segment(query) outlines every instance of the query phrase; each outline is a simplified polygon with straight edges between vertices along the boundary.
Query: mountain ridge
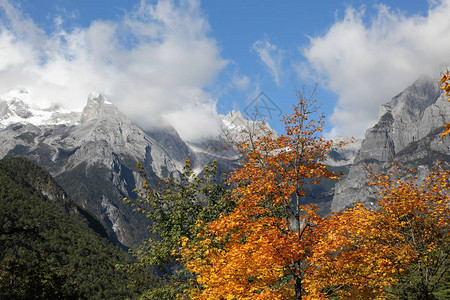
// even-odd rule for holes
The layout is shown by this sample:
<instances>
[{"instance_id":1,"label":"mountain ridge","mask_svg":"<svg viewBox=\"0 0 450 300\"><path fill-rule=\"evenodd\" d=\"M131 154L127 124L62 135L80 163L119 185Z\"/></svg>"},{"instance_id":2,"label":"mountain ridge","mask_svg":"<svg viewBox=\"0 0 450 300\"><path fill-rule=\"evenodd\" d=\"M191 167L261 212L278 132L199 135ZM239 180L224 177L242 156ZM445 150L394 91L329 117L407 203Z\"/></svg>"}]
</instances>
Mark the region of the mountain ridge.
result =
<instances>
[{"instance_id":1,"label":"mountain ridge","mask_svg":"<svg viewBox=\"0 0 450 300\"><path fill-rule=\"evenodd\" d=\"M339 211L352 206L354 202L364 202L370 205L376 205L373 192L367 184L368 168L374 172L388 172L392 167L392 163L399 163L402 167L414 170L429 170L437 160L445 159L443 167L449 168L450 154L450 141L448 137L440 138L440 134L444 131L443 125L450 122L450 106L444 93L440 90L437 80L423 76L380 108L379 119L375 125L367 130L364 138L361 144L361 148L347 176L336 185L335 192L331 206L333 211Z\"/></svg>"},{"instance_id":2,"label":"mountain ridge","mask_svg":"<svg viewBox=\"0 0 450 300\"><path fill-rule=\"evenodd\" d=\"M226 151L211 151L210 146L222 148L209 141L186 144L172 127L162 127L144 131L131 121L101 94L91 94L84 109L78 112L64 112L59 108L47 110L32 108L26 101L22 101L19 96L29 97L25 90L12 91L5 99L0 97L0 112L7 112L0 116L0 158L19 156L25 157L37 163L50 172L70 195L82 206L95 214L108 229L111 239L129 247L139 244L147 235L148 222L144 216L134 212L121 200L126 197L136 198L133 190L140 180L136 164L143 163L152 180L162 177L177 177L187 158L191 159L194 169L200 170L214 159L218 160L220 172L227 172L237 166L237 158L229 156ZM60 118L55 122L55 114ZM60 116L69 116L65 120Z\"/></svg>"},{"instance_id":3,"label":"mountain ridge","mask_svg":"<svg viewBox=\"0 0 450 300\"><path fill-rule=\"evenodd\" d=\"M223 149L226 141L219 139L207 139L200 141L183 141L174 128L167 125L144 130L138 127L101 94L90 94L83 110L63 114L70 117L65 124L60 118L57 125L49 118L50 122L30 123L33 114L51 116L56 113L60 113L61 109L56 107L39 114L36 109L21 116L28 116L6 126L0 126L0 157L23 156L39 164L48 170L79 204L96 215L104 224L112 240L128 247L134 247L149 234L146 229L149 224L144 216L134 212L121 199L126 198L135 198L134 187L140 184L139 174L135 163L142 163L152 180L168 177L178 177L186 159L190 158L194 172L199 172L214 159L218 161L219 173L226 173L239 167L239 154L229 149ZM238 139L247 130L270 130L277 135L264 121L248 120L238 111L233 111L219 117L224 125L223 133ZM333 147L328 155L326 164L339 172L348 173L348 167L353 161L359 148L360 139L342 148ZM310 188L314 197L327 212L335 182L327 182L322 185ZM6 100L0 97L0 105L12 100L19 101L19 95L31 96L24 90L11 92ZM13 118L19 114L11 109ZM337 141L349 140L341 136ZM23 101L25 109L31 107ZM0 122L9 123L3 118Z\"/></svg>"}]
</instances>

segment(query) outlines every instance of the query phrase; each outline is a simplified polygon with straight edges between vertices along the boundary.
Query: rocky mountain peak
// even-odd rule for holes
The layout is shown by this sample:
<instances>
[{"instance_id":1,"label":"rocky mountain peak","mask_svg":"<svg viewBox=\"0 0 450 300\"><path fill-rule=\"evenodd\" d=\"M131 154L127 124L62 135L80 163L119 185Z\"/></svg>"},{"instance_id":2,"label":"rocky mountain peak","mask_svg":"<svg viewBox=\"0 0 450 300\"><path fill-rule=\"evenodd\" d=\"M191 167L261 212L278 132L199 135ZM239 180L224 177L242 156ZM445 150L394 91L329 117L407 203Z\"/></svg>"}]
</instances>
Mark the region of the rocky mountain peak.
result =
<instances>
[{"instance_id":1,"label":"rocky mountain peak","mask_svg":"<svg viewBox=\"0 0 450 300\"><path fill-rule=\"evenodd\" d=\"M210 163L214 159L218 160L220 172L225 172L237 166L236 158L227 153L210 151L210 144L187 145L180 137L173 127L164 126L144 131L136 125L124 114L101 94L91 94L83 110L70 112L57 107L45 110L29 105L29 110L33 115L28 118L19 117L17 113L9 114L14 106L14 111L21 107L27 109L26 103L33 103L26 98L28 94L17 93L7 97L0 96L0 113L4 111L9 115L0 119L0 158L17 156L26 157L48 170L77 202L95 214L108 229L111 239L116 240L125 245L130 246L146 237L147 233L147 224L145 218L134 212L121 200L125 197L136 197L132 189L140 183L139 173L136 168L136 163L142 163L146 169L151 180L161 177L176 177L183 168L186 158L190 158L194 169L200 172L203 166ZM16 99L13 106L11 104L11 99Z\"/></svg>"},{"instance_id":2,"label":"rocky mountain peak","mask_svg":"<svg viewBox=\"0 0 450 300\"><path fill-rule=\"evenodd\" d=\"M105 103L109 104L109 103L105 97L101 94L97 94L91 93L88 98L88 99L87 103L82 112L80 121L83 123L89 120L97 118L102 108Z\"/></svg>"},{"instance_id":3,"label":"rocky mountain peak","mask_svg":"<svg viewBox=\"0 0 450 300\"><path fill-rule=\"evenodd\" d=\"M0 101L0 121L14 116L25 119L30 117L34 114L31 113L29 105L25 102L29 97L28 93L25 89L22 88L18 89L13 89L4 95L1 96Z\"/></svg>"},{"instance_id":4,"label":"rocky mountain peak","mask_svg":"<svg viewBox=\"0 0 450 300\"><path fill-rule=\"evenodd\" d=\"M30 110L29 106L22 100L18 98L13 98L13 99L9 101L9 107L10 111L19 117L26 119L32 116L33 115Z\"/></svg>"},{"instance_id":5,"label":"rocky mountain peak","mask_svg":"<svg viewBox=\"0 0 450 300\"><path fill-rule=\"evenodd\" d=\"M402 150L410 143L422 139L435 129L444 124L449 120L450 115L448 111L447 102L439 88L437 79L424 76L420 78L389 102L381 106L378 123L374 126L366 131L366 135L361 148L359 159L362 160L372 158L385 161L392 161L392 155ZM380 148L378 144L383 139L383 147Z\"/></svg>"},{"instance_id":6,"label":"rocky mountain peak","mask_svg":"<svg viewBox=\"0 0 450 300\"><path fill-rule=\"evenodd\" d=\"M9 100L0 100L0 127L4 123L12 123L8 120L15 120L12 122L17 122L20 120L26 120L34 116L31 111L29 106L19 98L14 98Z\"/></svg>"},{"instance_id":7,"label":"rocky mountain peak","mask_svg":"<svg viewBox=\"0 0 450 300\"><path fill-rule=\"evenodd\" d=\"M398 95L394 97L391 101L381 106L379 114L380 119L384 114L389 112L394 116L401 116L412 118L409 120L414 122L421 118L426 109L431 105L436 102L440 95L440 90L438 86L438 80L427 76L422 76Z\"/></svg>"},{"instance_id":8,"label":"rocky mountain peak","mask_svg":"<svg viewBox=\"0 0 450 300\"><path fill-rule=\"evenodd\" d=\"M88 106L89 104L89 103L93 102L97 103L101 105L102 104L106 101L107 101L106 97L103 94L99 93L95 93L91 92L88 97Z\"/></svg>"},{"instance_id":9,"label":"rocky mountain peak","mask_svg":"<svg viewBox=\"0 0 450 300\"><path fill-rule=\"evenodd\" d=\"M268 123L262 120L251 118L251 116L245 116L239 111L232 110L232 111L225 115L219 115L223 125L222 130L225 135L233 136L235 140L239 140L245 137L249 132L253 134L259 135L266 131L270 131L275 136L277 136L277 132L273 129L272 129Z\"/></svg>"},{"instance_id":10,"label":"rocky mountain peak","mask_svg":"<svg viewBox=\"0 0 450 300\"><path fill-rule=\"evenodd\" d=\"M74 125L78 124L80 117L80 112L71 112L63 109L56 105L45 109L32 105L31 96L25 89L21 88L19 89L14 89L3 95L0 95L0 128L6 127L12 124L20 123L25 124L31 124L36 126L47 125L59 125L63 124L68 125Z\"/></svg>"},{"instance_id":11,"label":"rocky mountain peak","mask_svg":"<svg viewBox=\"0 0 450 300\"><path fill-rule=\"evenodd\" d=\"M417 170L431 167L437 159L450 160L450 138L441 139L440 135L443 131L443 125L450 122L450 110L447 98L439 89L438 80L427 77L422 77L381 107L378 123L367 130L358 155L345 178L337 184L331 210L338 211L350 206L354 201L373 202L373 193L367 185L367 170L387 172L391 167L393 162L397 163L406 168Z\"/></svg>"}]
</instances>

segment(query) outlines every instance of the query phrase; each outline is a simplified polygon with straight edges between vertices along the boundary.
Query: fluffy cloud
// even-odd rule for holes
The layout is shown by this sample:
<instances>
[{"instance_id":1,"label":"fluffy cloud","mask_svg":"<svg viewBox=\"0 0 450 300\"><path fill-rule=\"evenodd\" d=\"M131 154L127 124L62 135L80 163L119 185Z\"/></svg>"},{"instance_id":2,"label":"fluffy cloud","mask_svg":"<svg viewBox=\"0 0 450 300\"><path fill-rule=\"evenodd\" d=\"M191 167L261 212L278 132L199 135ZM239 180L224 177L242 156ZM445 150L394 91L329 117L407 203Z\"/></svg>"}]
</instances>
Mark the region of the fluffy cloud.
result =
<instances>
[{"instance_id":1,"label":"fluffy cloud","mask_svg":"<svg viewBox=\"0 0 450 300\"><path fill-rule=\"evenodd\" d=\"M450 0L433 1L426 16L417 15L409 16L382 5L376 7L376 16L369 20L364 10L348 9L343 19L336 22L323 36L311 38L310 45L302 51L309 63L310 69L309 75L317 76L326 87L339 95L338 103L330 119L334 127L330 135L361 135L365 129L376 121L380 105L388 101L423 74L438 76L450 62Z\"/></svg>"},{"instance_id":2,"label":"fluffy cloud","mask_svg":"<svg viewBox=\"0 0 450 300\"><path fill-rule=\"evenodd\" d=\"M181 110L176 110L166 115L166 117L170 124L176 128L180 136L189 141L194 141L198 139L198 132L201 128L202 133L201 137L215 136L217 133L221 132L221 128L222 124L217 117L216 107L215 103L190 103L183 106Z\"/></svg>"},{"instance_id":3,"label":"fluffy cloud","mask_svg":"<svg viewBox=\"0 0 450 300\"><path fill-rule=\"evenodd\" d=\"M266 39L264 40L258 40L253 44L251 49L256 52L259 57L266 67L271 75L273 76L274 81L278 86L280 85L281 67L284 56L283 50L279 48L275 45L271 43Z\"/></svg>"},{"instance_id":4,"label":"fluffy cloud","mask_svg":"<svg viewBox=\"0 0 450 300\"><path fill-rule=\"evenodd\" d=\"M215 128L216 124L211 115L215 110L215 104L204 90L228 63L221 56L215 40L209 36L209 26L199 7L198 1L181 1L178 6L171 1L161 0L155 3L141 1L134 11L126 13L119 21L93 21L87 29L79 27L66 31L63 25L65 20L60 17L55 18L55 30L50 33L42 30L7 0L0 0L0 92L6 92L13 87L25 87L31 95L35 105L48 106L57 104L69 109L84 107L89 92L102 92L112 102L141 126L148 127L160 123L161 117L172 122L175 115L177 121L172 123L178 131L183 132L183 123L188 122L193 133L183 136L195 139L211 133L211 128ZM197 107L194 120L190 114L194 110L185 108ZM199 124L196 120L203 120Z\"/></svg>"}]
</instances>

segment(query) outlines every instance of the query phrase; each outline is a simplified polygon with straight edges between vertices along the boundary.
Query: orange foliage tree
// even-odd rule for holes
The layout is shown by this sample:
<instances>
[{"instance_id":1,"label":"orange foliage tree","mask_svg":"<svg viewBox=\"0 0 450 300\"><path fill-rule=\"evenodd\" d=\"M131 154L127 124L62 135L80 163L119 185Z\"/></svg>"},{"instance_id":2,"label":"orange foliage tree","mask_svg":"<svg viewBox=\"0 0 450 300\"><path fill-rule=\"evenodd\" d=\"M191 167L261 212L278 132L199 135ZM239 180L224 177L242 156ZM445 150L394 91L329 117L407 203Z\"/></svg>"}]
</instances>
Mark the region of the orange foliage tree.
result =
<instances>
[{"instance_id":1,"label":"orange foliage tree","mask_svg":"<svg viewBox=\"0 0 450 300\"><path fill-rule=\"evenodd\" d=\"M379 191L379 209L372 211L359 204L352 209L334 215L327 219L327 229L317 248L323 251L315 251L313 260L319 267L315 269L316 286L326 287L329 294L352 299L359 297L367 299L434 299L433 293L442 289L449 271L449 255L450 187L448 171L438 170L433 172L421 183L414 174L400 177L397 171L386 174L378 174L372 183Z\"/></svg>"},{"instance_id":2,"label":"orange foliage tree","mask_svg":"<svg viewBox=\"0 0 450 300\"><path fill-rule=\"evenodd\" d=\"M401 299L434 299L435 292L439 290L447 290L447 296L442 298L448 298L450 286L448 281L450 266L450 185L449 181L450 172L446 170L441 170L437 167L422 182L417 182L417 176L410 176L405 180L401 180L384 177L379 177L375 184L382 188L380 193L382 197L380 201L381 209L376 212L383 217L379 223L383 224L383 219L391 221L391 225L384 231L391 232L390 244L397 249L397 260L392 262L396 269L396 277L392 292ZM397 236L396 241L392 241L392 236Z\"/></svg>"},{"instance_id":3,"label":"orange foliage tree","mask_svg":"<svg viewBox=\"0 0 450 300\"><path fill-rule=\"evenodd\" d=\"M307 198L306 184L315 183L324 178L335 179L336 175L328 171L323 163L332 143L324 140L321 134L323 123L322 115L316 120L311 118L317 111L313 97L305 98L299 93L299 100L291 115L285 116L286 133L278 137L263 127L258 134L248 134L249 138L240 141L239 146L244 156L242 167L231 174L229 181L234 186L230 196L237 204L233 211L208 224L198 221L199 233L195 238L182 238L181 255L187 267L194 275L188 297L196 299L307 299L383 299L395 297L399 299L431 299L437 290L441 289L449 270L449 219L450 195L449 172L440 170L434 171L421 183L415 175L399 176L399 171L374 176L371 184L379 190L379 210L370 210L360 204L349 210L324 217L318 216L314 206L305 205Z\"/></svg>"},{"instance_id":4,"label":"orange foliage tree","mask_svg":"<svg viewBox=\"0 0 450 300\"><path fill-rule=\"evenodd\" d=\"M450 96L450 73L448 69L443 75L441 78L440 82L441 86L442 84L441 89L443 89L445 93L445 95ZM445 128L445 132L441 135L441 139L442 138L450 133L450 123L449 123L444 126ZM450 97L449 100L450 102Z\"/></svg>"},{"instance_id":5,"label":"orange foliage tree","mask_svg":"<svg viewBox=\"0 0 450 300\"><path fill-rule=\"evenodd\" d=\"M231 174L229 182L235 185L231 197L237 202L237 207L230 213L207 225L195 240L184 239L182 245L182 254L188 268L196 275L196 286L191 291L191 297L199 299L285 299L293 297L299 299L310 294L312 281L309 276L314 272L315 265L308 260L316 250L316 246L323 233L323 219L316 214L316 208L304 205L307 194L304 184L317 182L322 178L338 178L335 174L329 172L323 163L332 143L322 137L323 116L313 119L317 111L316 101L313 95L308 98L299 93L298 102L291 115L286 115L284 119L286 133L278 137L268 130L255 134L249 134L248 138L237 143L244 155L242 167Z\"/></svg>"}]
</instances>

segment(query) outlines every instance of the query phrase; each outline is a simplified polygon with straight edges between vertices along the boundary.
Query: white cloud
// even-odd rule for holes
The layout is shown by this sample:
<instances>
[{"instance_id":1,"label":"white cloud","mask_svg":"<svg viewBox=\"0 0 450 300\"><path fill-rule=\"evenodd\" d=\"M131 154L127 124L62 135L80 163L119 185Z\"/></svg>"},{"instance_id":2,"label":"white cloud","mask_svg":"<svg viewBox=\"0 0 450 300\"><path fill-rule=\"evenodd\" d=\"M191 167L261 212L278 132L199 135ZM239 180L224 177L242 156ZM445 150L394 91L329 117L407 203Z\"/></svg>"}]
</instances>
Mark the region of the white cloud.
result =
<instances>
[{"instance_id":1,"label":"white cloud","mask_svg":"<svg viewBox=\"0 0 450 300\"><path fill-rule=\"evenodd\" d=\"M244 75L241 76L235 73L232 78L232 86L240 90L244 91L248 89L250 84L250 80L248 76Z\"/></svg>"},{"instance_id":2,"label":"white cloud","mask_svg":"<svg viewBox=\"0 0 450 300\"><path fill-rule=\"evenodd\" d=\"M268 41L267 39L263 40L258 40L253 44L251 49L256 52L261 60L265 65L269 72L273 77L275 83L280 87L280 82L281 70L282 62L284 58L284 51Z\"/></svg>"},{"instance_id":3,"label":"white cloud","mask_svg":"<svg viewBox=\"0 0 450 300\"><path fill-rule=\"evenodd\" d=\"M450 0L443 0L438 2L434 1L426 16L415 15L409 16L382 5L376 7L377 15L367 22L364 10L347 9L344 20L339 20L322 36L310 39L310 44L303 52L310 65L310 69L326 87L339 95L338 104L330 119L334 127L332 133L339 135L361 135L367 127L376 121L380 105L388 101L423 74L427 74L437 76L450 62Z\"/></svg>"},{"instance_id":4,"label":"white cloud","mask_svg":"<svg viewBox=\"0 0 450 300\"><path fill-rule=\"evenodd\" d=\"M182 107L182 110L177 110L165 115L165 119L176 128L180 136L189 141L193 141L198 140L198 138L214 136L221 131L221 124L218 118L218 114L216 110L216 104L212 102L210 103L190 103ZM201 135L199 135L199 131L201 131Z\"/></svg>"},{"instance_id":5,"label":"white cloud","mask_svg":"<svg viewBox=\"0 0 450 300\"><path fill-rule=\"evenodd\" d=\"M197 138L210 133L215 124L211 117L211 110L196 110L194 120L185 108L197 103L211 105L210 96L204 90L228 63L220 57L220 52L215 40L209 36L209 26L199 7L199 1L180 1L179 6L168 0L153 2L141 1L134 11L128 13L118 21L93 21L88 28L77 27L69 31L63 30L64 17L57 16L55 20L55 32L45 33L30 19L25 16L7 0L0 0L0 84L0 92L5 92L14 87L25 87L30 93L36 105L45 106L57 104L70 109L84 106L90 92L102 92L117 106L141 126L148 127L157 124L161 117L171 120L170 116L177 115L178 120L173 124L179 132L185 119L195 133L189 138ZM211 122L211 126L206 126L205 123Z\"/></svg>"}]
</instances>

